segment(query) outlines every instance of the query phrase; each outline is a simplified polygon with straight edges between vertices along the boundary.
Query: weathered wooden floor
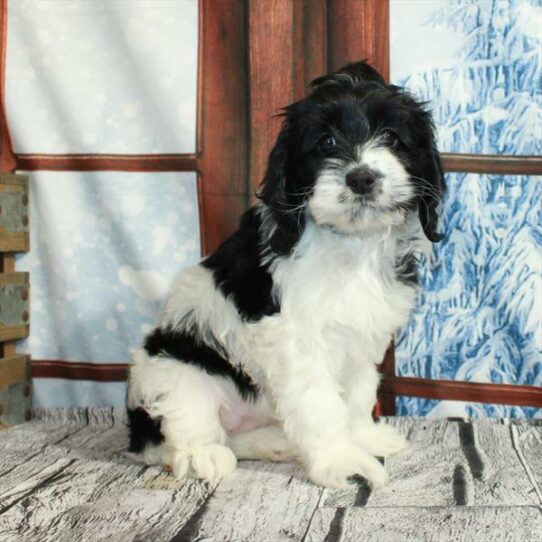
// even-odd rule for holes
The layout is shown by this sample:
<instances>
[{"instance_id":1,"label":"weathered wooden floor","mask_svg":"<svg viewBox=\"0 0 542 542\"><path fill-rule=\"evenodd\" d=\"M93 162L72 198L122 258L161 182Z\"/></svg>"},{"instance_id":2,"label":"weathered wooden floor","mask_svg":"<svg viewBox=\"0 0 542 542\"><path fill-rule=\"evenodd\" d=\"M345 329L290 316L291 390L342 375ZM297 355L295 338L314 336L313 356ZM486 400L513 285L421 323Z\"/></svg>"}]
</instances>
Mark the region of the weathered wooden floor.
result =
<instances>
[{"instance_id":1,"label":"weathered wooden floor","mask_svg":"<svg viewBox=\"0 0 542 542\"><path fill-rule=\"evenodd\" d=\"M477 421L395 418L389 421L410 436L411 449L386 461L390 474L390 485L375 493L364 487L343 491L324 490L309 483L297 465L242 461L234 476L213 485L195 481L179 482L158 468L135 464L125 457L126 433L124 412L107 409L79 409L38 413L35 421L0 432L0 541L40 541L69 542L92 541L274 541L279 540L332 541L481 541L542 541L542 420L517 421L481 420Z\"/></svg>"}]
</instances>

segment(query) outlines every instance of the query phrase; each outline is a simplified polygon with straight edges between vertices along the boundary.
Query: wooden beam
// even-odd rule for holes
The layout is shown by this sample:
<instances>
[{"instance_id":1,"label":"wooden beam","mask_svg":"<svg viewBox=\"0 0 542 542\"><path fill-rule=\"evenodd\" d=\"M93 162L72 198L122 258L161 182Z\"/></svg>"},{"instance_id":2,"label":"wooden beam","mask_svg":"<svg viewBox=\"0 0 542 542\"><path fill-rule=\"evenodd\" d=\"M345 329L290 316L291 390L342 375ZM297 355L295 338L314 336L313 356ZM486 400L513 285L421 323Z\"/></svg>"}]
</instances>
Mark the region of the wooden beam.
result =
<instances>
[{"instance_id":1,"label":"wooden beam","mask_svg":"<svg viewBox=\"0 0 542 542\"><path fill-rule=\"evenodd\" d=\"M14 172L16 165L16 161L13 152L11 138L9 132L7 123L5 97L6 52L7 42L7 14L8 4L7 0L0 0L0 171L5 172Z\"/></svg>"},{"instance_id":2,"label":"wooden beam","mask_svg":"<svg viewBox=\"0 0 542 542\"><path fill-rule=\"evenodd\" d=\"M86 380L104 382L122 382L126 381L129 364L76 362L57 360L32 360L31 365L31 370L32 378L55 378L73 380Z\"/></svg>"},{"instance_id":3,"label":"wooden beam","mask_svg":"<svg viewBox=\"0 0 542 542\"><path fill-rule=\"evenodd\" d=\"M248 170L248 93L247 8L245 0L199 0L199 56L198 79L198 126L197 147L199 155L199 198L202 253L206 254L212 251L237 227L240 215L247 208L249 193Z\"/></svg>"},{"instance_id":4,"label":"wooden beam","mask_svg":"<svg viewBox=\"0 0 542 542\"><path fill-rule=\"evenodd\" d=\"M265 172L268 156L274 144L282 123L282 118L278 116L283 108L294 101L295 64L294 59L294 22L295 4L290 0L251 0L249 4L249 51L250 73L250 174L253 192L257 191ZM255 201L254 195L250 200Z\"/></svg>"},{"instance_id":5,"label":"wooden beam","mask_svg":"<svg viewBox=\"0 0 542 542\"><path fill-rule=\"evenodd\" d=\"M426 398L430 399L449 400L534 407L542 408L542 389L534 386L467 382L462 381L434 380L409 377L385 377L381 384L382 393L387 394Z\"/></svg>"},{"instance_id":6,"label":"wooden beam","mask_svg":"<svg viewBox=\"0 0 542 542\"><path fill-rule=\"evenodd\" d=\"M379 415L390 416L396 415L396 399L395 394L388 392L383 394L383 388L380 387L378 397L379 410ZM380 367L380 371L384 379L386 379L395 377L395 348L394 341L392 340L384 356L384 359Z\"/></svg>"},{"instance_id":7,"label":"wooden beam","mask_svg":"<svg viewBox=\"0 0 542 542\"><path fill-rule=\"evenodd\" d=\"M327 0L299 0L294 2L293 39L294 85L293 89L294 95L294 100L302 99L306 94L310 81L326 73L327 67Z\"/></svg>"},{"instance_id":8,"label":"wooden beam","mask_svg":"<svg viewBox=\"0 0 542 542\"><path fill-rule=\"evenodd\" d=\"M511 175L542 175L542 156L483 155L471 154L441 153L442 160L445 171L452 172L466 172L486 174Z\"/></svg>"},{"instance_id":9,"label":"wooden beam","mask_svg":"<svg viewBox=\"0 0 542 542\"><path fill-rule=\"evenodd\" d=\"M366 59L382 74L385 79L389 81L389 0L333 0L328 2L327 13L328 38L327 42L328 58L328 71L334 71L347 63Z\"/></svg>"},{"instance_id":10,"label":"wooden beam","mask_svg":"<svg viewBox=\"0 0 542 542\"><path fill-rule=\"evenodd\" d=\"M191 171L198 171L198 157L194 154L129 155L101 154L65 154L61 155L39 154L16 154L17 169L25 171L39 170L58 171L117 171L140 172Z\"/></svg>"}]
</instances>

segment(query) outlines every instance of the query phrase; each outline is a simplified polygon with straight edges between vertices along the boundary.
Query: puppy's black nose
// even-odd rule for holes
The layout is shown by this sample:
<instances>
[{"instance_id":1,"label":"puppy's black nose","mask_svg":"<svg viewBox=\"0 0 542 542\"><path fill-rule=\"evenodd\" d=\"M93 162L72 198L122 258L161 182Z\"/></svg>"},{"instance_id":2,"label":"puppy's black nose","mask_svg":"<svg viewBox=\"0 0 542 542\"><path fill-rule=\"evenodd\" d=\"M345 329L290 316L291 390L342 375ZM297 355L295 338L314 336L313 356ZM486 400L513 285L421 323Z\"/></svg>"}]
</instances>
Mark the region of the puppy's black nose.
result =
<instances>
[{"instance_id":1,"label":"puppy's black nose","mask_svg":"<svg viewBox=\"0 0 542 542\"><path fill-rule=\"evenodd\" d=\"M377 174L374 172L367 169L357 169L350 172L346 175L346 185L355 193L365 195L370 193L373 189L377 179Z\"/></svg>"}]
</instances>

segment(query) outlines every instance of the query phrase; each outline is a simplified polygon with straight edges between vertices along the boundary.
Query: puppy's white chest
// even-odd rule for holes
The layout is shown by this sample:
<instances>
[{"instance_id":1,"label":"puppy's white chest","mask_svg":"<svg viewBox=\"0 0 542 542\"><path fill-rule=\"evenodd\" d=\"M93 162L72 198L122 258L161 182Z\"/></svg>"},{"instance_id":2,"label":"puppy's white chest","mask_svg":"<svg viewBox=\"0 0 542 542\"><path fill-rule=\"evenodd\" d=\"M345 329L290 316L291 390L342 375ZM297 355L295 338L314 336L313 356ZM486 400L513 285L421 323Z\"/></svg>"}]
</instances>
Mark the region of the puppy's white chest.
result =
<instances>
[{"instance_id":1,"label":"puppy's white chest","mask_svg":"<svg viewBox=\"0 0 542 542\"><path fill-rule=\"evenodd\" d=\"M360 331L365 336L389 336L396 328L405 324L414 299L414 289L399 282L395 277L393 247L373 240L354 239L330 234L314 236L296 258L285 261L274 277L278 280L281 297L281 313L303 327L310 327L316 332L331 327L342 327Z\"/></svg>"}]
</instances>

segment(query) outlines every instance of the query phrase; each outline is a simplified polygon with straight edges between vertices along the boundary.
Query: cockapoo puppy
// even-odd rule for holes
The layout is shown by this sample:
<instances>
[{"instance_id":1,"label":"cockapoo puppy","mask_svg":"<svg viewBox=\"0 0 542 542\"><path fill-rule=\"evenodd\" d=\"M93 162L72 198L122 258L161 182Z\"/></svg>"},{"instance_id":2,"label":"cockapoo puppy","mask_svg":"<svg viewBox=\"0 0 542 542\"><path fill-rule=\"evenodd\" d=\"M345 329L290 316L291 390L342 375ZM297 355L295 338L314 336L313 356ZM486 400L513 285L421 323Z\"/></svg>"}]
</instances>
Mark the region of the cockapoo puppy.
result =
<instances>
[{"instance_id":1,"label":"cockapoo puppy","mask_svg":"<svg viewBox=\"0 0 542 542\"><path fill-rule=\"evenodd\" d=\"M391 426L374 422L371 415L379 381L378 366L394 332L406 323L416 297L417 267L415 250L424 236L434 243L442 238L437 231L438 210L445 187L431 116L425 108L403 89L390 85L367 63L359 62L312 81L310 95L284 109L284 123L271 154L259 196L262 201L244 213L238 230L199 264L184 270L175 282L163 308L158 325L134 354L128 382L130 449L149 464L170 465L176 478L190 475L208 480L228 475L235 469L238 458L279 460L300 459L313 483L340 489L364 476L375 489L386 484L387 472L375 456L387 456L406 448L407 440Z\"/></svg>"}]
</instances>

